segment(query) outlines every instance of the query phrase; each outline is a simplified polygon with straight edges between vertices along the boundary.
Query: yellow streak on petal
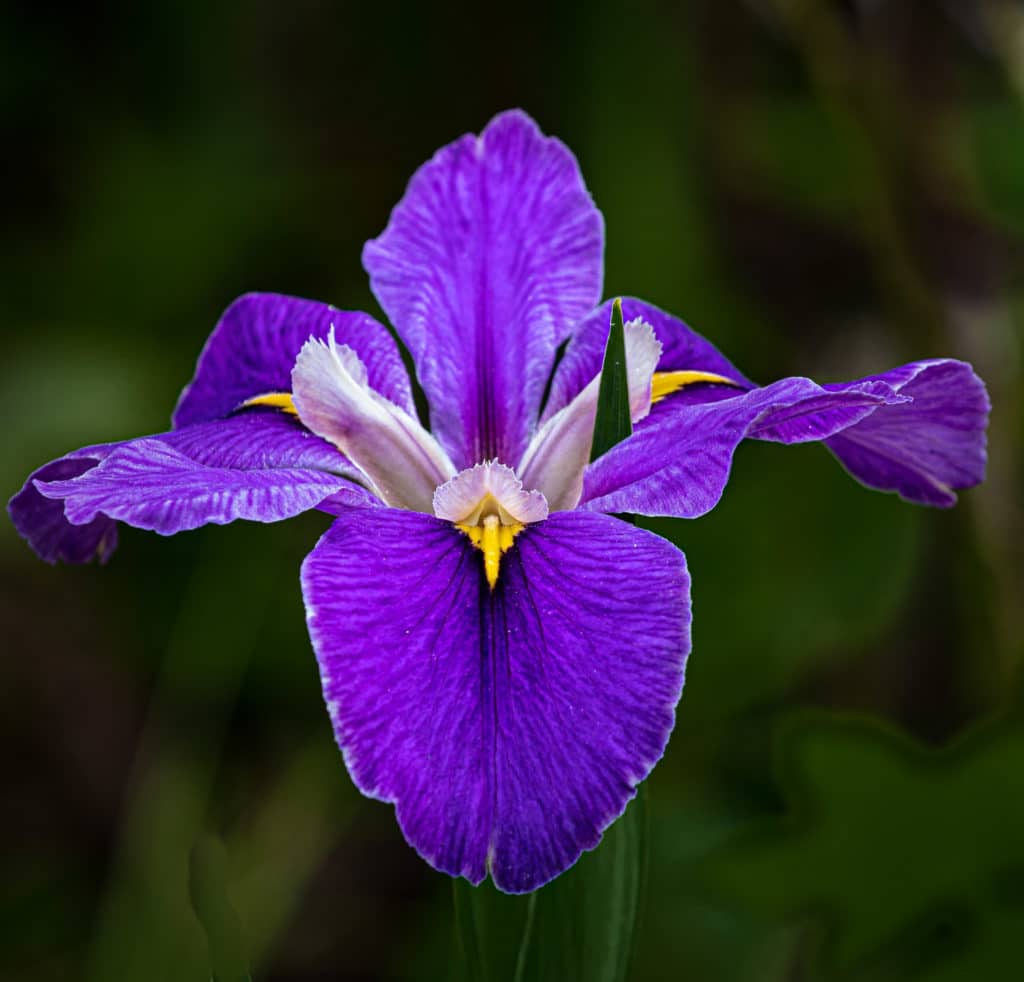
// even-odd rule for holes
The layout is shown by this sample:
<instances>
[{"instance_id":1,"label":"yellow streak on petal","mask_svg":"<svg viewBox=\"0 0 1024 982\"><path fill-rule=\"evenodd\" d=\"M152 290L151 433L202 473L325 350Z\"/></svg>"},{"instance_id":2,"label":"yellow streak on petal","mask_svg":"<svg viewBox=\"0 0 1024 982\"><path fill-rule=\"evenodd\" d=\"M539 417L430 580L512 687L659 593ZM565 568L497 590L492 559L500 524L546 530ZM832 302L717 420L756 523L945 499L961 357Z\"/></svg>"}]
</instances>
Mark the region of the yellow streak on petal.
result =
<instances>
[{"instance_id":1,"label":"yellow streak on petal","mask_svg":"<svg viewBox=\"0 0 1024 982\"><path fill-rule=\"evenodd\" d=\"M718 374L693 370L683 370L685 371L655 372L652 378L652 386L651 403L655 403L686 386L695 383L707 383L724 384L739 387L739 383Z\"/></svg>"},{"instance_id":2,"label":"yellow streak on petal","mask_svg":"<svg viewBox=\"0 0 1024 982\"><path fill-rule=\"evenodd\" d=\"M265 394L248 399L239 406L240 409L256 406L266 406L279 409L288 414L297 415L291 393L283 392Z\"/></svg>"},{"instance_id":3,"label":"yellow streak on petal","mask_svg":"<svg viewBox=\"0 0 1024 982\"><path fill-rule=\"evenodd\" d=\"M511 547L516 536L523 530L524 526L520 524L503 525L496 514L484 516L482 525L471 525L459 523L455 526L468 537L473 545L483 553L485 575L492 591L495 587L499 576L501 558Z\"/></svg>"}]
</instances>

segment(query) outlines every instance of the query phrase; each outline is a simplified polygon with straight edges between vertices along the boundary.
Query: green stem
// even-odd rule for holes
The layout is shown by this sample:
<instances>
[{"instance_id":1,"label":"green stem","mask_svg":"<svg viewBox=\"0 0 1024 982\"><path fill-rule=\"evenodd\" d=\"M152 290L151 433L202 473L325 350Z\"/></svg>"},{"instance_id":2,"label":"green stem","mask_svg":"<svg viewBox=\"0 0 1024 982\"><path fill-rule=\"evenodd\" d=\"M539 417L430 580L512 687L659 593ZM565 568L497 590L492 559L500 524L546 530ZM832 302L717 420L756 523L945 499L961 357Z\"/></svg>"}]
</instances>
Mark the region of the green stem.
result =
<instances>
[{"instance_id":1,"label":"green stem","mask_svg":"<svg viewBox=\"0 0 1024 982\"><path fill-rule=\"evenodd\" d=\"M533 891L528 897L525 923L518 953L514 982L524 982L527 960L532 937L538 891Z\"/></svg>"}]
</instances>

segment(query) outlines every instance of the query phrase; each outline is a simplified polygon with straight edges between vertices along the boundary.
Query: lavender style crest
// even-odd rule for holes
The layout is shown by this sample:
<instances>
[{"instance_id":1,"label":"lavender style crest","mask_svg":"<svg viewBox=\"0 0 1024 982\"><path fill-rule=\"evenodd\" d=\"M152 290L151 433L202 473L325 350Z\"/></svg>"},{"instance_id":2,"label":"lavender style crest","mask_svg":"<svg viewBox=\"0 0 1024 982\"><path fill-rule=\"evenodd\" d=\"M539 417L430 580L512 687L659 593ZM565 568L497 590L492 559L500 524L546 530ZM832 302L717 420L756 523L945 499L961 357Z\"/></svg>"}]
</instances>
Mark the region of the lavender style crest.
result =
<instances>
[{"instance_id":1,"label":"lavender style crest","mask_svg":"<svg viewBox=\"0 0 1024 982\"><path fill-rule=\"evenodd\" d=\"M611 304L602 304L603 224L570 150L513 110L443 148L416 172L382 235L366 244L362 258L374 293L411 354L431 411L429 431L418 420L402 360L388 329L366 314L274 294L246 294L228 308L210 336L166 433L79 449L38 469L8 505L15 527L45 561L108 560L121 522L165 535L238 518L270 523L316 508L335 517L302 566L301 584L326 704L350 775L363 794L392 804L407 842L436 869L514 893L532 891L566 870L620 814L666 749L681 693L690 641L689 577L683 554L663 539L612 517L612 513L696 518L713 508L723 493L736 447L747 438L791 444L821 440L859 482L920 504L947 507L984 476L988 398L970 365L949 359L919 361L853 382L821 385L799 376L757 386L684 322L639 299L622 298L632 435L591 463L590 452Z\"/></svg>"}]
</instances>

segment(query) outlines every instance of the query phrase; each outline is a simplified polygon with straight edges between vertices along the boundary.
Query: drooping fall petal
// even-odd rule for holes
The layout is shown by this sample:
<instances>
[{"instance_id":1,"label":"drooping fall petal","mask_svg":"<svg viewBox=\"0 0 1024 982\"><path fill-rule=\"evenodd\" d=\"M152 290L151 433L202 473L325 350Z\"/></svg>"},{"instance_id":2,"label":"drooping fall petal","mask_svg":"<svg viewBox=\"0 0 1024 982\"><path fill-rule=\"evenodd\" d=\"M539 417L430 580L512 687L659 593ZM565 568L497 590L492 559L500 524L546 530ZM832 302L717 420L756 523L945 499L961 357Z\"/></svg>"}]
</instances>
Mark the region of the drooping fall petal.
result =
<instances>
[{"instance_id":1,"label":"drooping fall petal","mask_svg":"<svg viewBox=\"0 0 1024 982\"><path fill-rule=\"evenodd\" d=\"M580 512L559 513L522 531L506 558L495 590L486 584L480 555L452 525L430 516L387 510L366 510L339 518L304 563L302 580L308 620L332 722L351 775L364 794L395 804L399 823L409 843L437 869L479 882L489 871L499 889L514 893L535 889L569 867L584 850L594 848L664 751L674 719L689 642L689 583L683 555L666 541L612 518Z\"/></svg>"}]
</instances>

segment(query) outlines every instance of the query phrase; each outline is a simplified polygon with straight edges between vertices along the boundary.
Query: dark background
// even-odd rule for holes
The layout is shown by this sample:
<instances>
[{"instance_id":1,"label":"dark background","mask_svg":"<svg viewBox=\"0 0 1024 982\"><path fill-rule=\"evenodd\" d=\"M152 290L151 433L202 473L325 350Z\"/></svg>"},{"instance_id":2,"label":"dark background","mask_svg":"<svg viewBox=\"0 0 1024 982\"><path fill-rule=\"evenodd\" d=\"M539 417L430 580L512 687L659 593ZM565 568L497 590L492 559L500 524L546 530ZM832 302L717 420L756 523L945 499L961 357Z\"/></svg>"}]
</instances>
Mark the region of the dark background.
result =
<instances>
[{"instance_id":1,"label":"dark background","mask_svg":"<svg viewBox=\"0 0 1024 982\"><path fill-rule=\"evenodd\" d=\"M1024 923L1020 344L1024 310L1024 11L1017 3L775 0L628 4L225 3L159 2L5 5L0 28L4 212L0 260L4 496L35 466L76 446L161 430L219 312L240 292L271 289L377 312L358 258L363 241L381 231L411 172L440 146L516 104L573 148L607 224L606 294L634 293L682 316L760 381L793 374L843 381L919 357L950 355L973 361L993 399L989 479L948 513L924 510L858 487L820 447L742 446L722 505L700 521L655 523L687 552L694 579L694 650L673 742L649 783L651 870L634 980L999 979L1013 973ZM186 898L187 854L203 828L223 836L230 858L229 886L258 980L450 979L452 972L451 886L404 845L390 809L355 793L334 746L305 629L297 571L327 520L316 513L282 525L208 528L167 540L127 529L108 568L52 568L38 562L5 522L0 533L0 735L3 751L0 977L21 980L205 979L205 941Z\"/></svg>"}]
</instances>

